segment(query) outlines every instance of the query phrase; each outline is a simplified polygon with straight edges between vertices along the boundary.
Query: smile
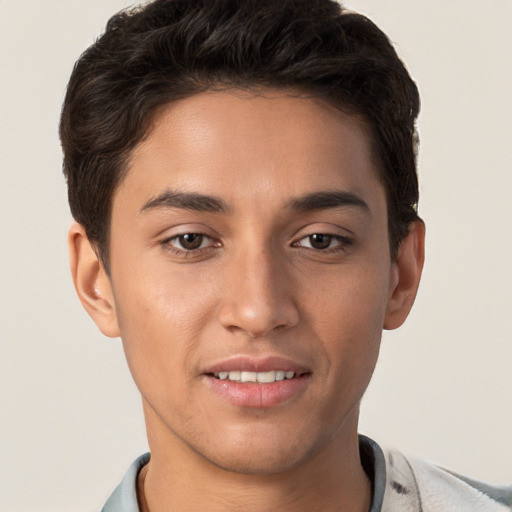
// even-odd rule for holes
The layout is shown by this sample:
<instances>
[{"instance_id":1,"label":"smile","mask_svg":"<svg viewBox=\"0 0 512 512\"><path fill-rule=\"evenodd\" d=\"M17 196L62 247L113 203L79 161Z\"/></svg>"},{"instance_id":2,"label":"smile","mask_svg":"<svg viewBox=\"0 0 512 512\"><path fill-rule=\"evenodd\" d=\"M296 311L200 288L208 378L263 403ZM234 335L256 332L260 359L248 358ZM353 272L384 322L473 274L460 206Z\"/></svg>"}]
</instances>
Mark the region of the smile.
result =
<instances>
[{"instance_id":1,"label":"smile","mask_svg":"<svg viewBox=\"0 0 512 512\"><path fill-rule=\"evenodd\" d=\"M214 377L220 380L226 380L245 383L272 383L277 381L281 381L289 379L293 379L296 375L294 371L277 370L275 371L258 372L234 370L235 371L222 371L214 374Z\"/></svg>"},{"instance_id":2,"label":"smile","mask_svg":"<svg viewBox=\"0 0 512 512\"><path fill-rule=\"evenodd\" d=\"M312 372L311 368L291 358L274 355L255 357L244 355L239 355L215 362L204 369L201 375L204 383L221 400L237 407L262 408L273 407L301 396L310 387Z\"/></svg>"},{"instance_id":3,"label":"smile","mask_svg":"<svg viewBox=\"0 0 512 512\"><path fill-rule=\"evenodd\" d=\"M273 370L260 372L239 370L223 370L206 374L204 382L218 397L234 406L256 408L266 408L275 406L299 396L307 389L311 380L311 372L297 372L290 370Z\"/></svg>"}]
</instances>

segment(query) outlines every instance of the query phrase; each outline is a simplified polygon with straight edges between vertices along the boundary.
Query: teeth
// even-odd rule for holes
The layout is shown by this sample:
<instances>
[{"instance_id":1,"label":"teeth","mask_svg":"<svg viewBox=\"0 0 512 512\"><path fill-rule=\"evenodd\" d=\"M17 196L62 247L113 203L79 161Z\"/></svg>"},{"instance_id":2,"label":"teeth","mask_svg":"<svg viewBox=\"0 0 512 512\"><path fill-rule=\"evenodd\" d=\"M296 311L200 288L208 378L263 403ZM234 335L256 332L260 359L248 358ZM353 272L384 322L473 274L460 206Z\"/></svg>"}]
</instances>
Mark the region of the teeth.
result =
<instances>
[{"instance_id":1,"label":"teeth","mask_svg":"<svg viewBox=\"0 0 512 512\"><path fill-rule=\"evenodd\" d=\"M256 382L257 380L257 375L259 375L255 372L242 371L241 374L241 379L239 379L243 382Z\"/></svg>"},{"instance_id":2,"label":"teeth","mask_svg":"<svg viewBox=\"0 0 512 512\"><path fill-rule=\"evenodd\" d=\"M267 372L261 372L257 374L257 381L261 383L266 383L273 382L275 381L276 373L275 371L271 371Z\"/></svg>"},{"instance_id":3,"label":"teeth","mask_svg":"<svg viewBox=\"0 0 512 512\"><path fill-rule=\"evenodd\" d=\"M295 372L291 371L278 370L276 371L261 372L239 371L223 371L216 374L215 375L218 379L223 380L246 382L271 383L277 381L281 381L287 379L291 379L295 377Z\"/></svg>"}]
</instances>

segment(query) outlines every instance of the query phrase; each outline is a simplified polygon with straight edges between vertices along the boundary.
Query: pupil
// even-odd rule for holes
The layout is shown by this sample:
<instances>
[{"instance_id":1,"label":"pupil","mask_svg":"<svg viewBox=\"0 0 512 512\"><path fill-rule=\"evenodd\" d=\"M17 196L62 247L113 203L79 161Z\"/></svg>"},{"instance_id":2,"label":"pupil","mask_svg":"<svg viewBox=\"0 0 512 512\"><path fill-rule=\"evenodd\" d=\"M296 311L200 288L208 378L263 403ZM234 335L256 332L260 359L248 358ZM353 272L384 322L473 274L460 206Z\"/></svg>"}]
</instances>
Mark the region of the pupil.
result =
<instances>
[{"instance_id":1,"label":"pupil","mask_svg":"<svg viewBox=\"0 0 512 512\"><path fill-rule=\"evenodd\" d=\"M203 240L203 235L197 234L186 234L179 237L179 241L182 247L186 249L196 249L200 247Z\"/></svg>"},{"instance_id":2,"label":"pupil","mask_svg":"<svg viewBox=\"0 0 512 512\"><path fill-rule=\"evenodd\" d=\"M319 234L315 234L311 236L310 237L310 242L312 247L316 249L324 249L328 248L330 244L332 239L332 235Z\"/></svg>"}]
</instances>

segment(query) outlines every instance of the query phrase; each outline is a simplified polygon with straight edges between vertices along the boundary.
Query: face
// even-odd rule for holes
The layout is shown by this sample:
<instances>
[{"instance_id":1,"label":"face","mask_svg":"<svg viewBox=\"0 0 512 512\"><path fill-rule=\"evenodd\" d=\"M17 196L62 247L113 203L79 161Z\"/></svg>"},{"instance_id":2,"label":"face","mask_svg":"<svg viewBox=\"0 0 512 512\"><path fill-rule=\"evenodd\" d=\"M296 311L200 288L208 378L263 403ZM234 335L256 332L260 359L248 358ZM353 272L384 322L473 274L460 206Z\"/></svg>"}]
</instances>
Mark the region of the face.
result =
<instances>
[{"instance_id":1,"label":"face","mask_svg":"<svg viewBox=\"0 0 512 512\"><path fill-rule=\"evenodd\" d=\"M284 471L331 450L333 444L353 439L357 431L358 405L375 367L381 336L398 282L396 263L390 261L385 192L372 157L367 128L361 121L317 99L287 95L283 92L267 91L261 96L239 91L202 93L162 109L149 135L133 152L128 172L113 198L110 253L113 314L121 334L129 366L143 398L150 443L189 454L230 471L264 473Z\"/></svg>"}]
</instances>

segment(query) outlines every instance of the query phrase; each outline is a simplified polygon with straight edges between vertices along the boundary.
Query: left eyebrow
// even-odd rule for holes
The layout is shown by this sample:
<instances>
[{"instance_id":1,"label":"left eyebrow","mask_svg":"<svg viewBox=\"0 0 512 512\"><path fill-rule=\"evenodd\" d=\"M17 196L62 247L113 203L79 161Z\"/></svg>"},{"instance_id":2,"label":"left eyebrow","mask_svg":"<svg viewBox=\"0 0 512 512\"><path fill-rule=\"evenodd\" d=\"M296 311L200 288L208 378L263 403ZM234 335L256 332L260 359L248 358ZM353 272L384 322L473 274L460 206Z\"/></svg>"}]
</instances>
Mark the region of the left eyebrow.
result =
<instances>
[{"instance_id":1,"label":"left eyebrow","mask_svg":"<svg viewBox=\"0 0 512 512\"><path fill-rule=\"evenodd\" d=\"M310 193L293 199L289 202L288 207L292 210L299 212L304 212L325 209L351 207L355 207L370 215L370 209L367 203L361 198L352 192L336 190L328 190Z\"/></svg>"},{"instance_id":2,"label":"left eyebrow","mask_svg":"<svg viewBox=\"0 0 512 512\"><path fill-rule=\"evenodd\" d=\"M175 208L215 213L222 213L228 210L226 203L221 199L216 197L197 193L191 193L167 190L162 193L152 198L140 209L141 213L150 210L166 208Z\"/></svg>"}]
</instances>

